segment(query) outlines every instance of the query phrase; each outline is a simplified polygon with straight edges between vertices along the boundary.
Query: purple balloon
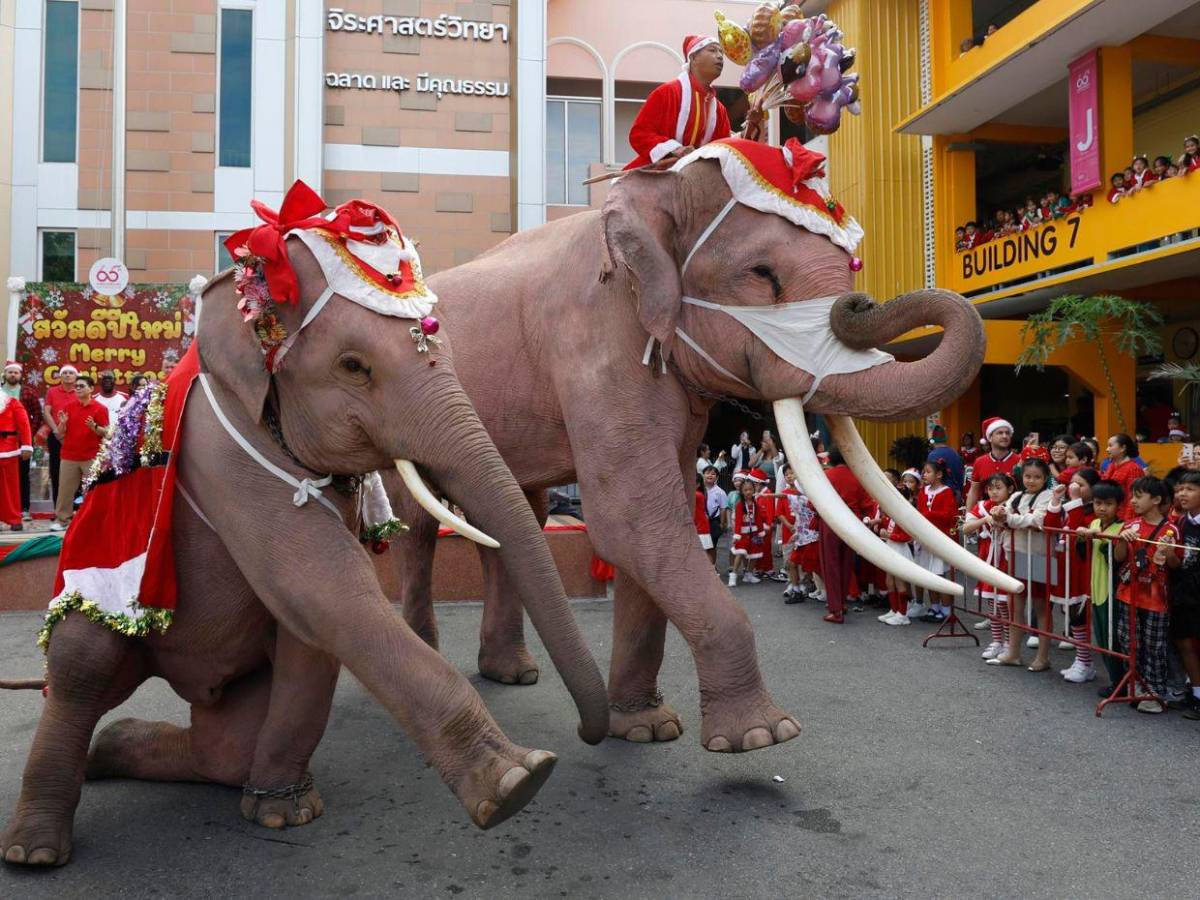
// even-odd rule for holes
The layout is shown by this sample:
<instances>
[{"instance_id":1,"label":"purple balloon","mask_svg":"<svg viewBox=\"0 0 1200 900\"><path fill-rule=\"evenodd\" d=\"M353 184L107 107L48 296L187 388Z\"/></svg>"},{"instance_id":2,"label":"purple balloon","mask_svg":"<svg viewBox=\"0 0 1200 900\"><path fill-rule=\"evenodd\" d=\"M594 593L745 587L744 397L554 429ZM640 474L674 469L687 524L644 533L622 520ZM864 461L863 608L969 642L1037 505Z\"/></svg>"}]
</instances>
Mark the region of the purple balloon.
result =
<instances>
[{"instance_id":1,"label":"purple balloon","mask_svg":"<svg viewBox=\"0 0 1200 900\"><path fill-rule=\"evenodd\" d=\"M748 93L755 91L767 81L779 65L780 50L777 41L763 48L750 62L743 73L739 83L742 90Z\"/></svg>"}]
</instances>

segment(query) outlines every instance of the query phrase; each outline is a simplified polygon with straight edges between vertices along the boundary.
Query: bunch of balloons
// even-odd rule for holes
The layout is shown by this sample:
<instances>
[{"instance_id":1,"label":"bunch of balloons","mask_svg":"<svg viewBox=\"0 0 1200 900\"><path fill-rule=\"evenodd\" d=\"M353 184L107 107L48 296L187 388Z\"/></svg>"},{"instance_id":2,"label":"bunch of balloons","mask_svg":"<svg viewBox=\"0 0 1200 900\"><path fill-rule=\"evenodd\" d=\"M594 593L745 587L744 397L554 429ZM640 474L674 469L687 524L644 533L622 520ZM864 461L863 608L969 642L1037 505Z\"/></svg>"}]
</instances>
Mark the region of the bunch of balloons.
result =
<instances>
[{"instance_id":1,"label":"bunch of balloons","mask_svg":"<svg viewBox=\"0 0 1200 900\"><path fill-rule=\"evenodd\" d=\"M802 15L800 5L792 3L781 8L773 2L759 5L744 28L732 22L720 10L715 14L720 42L727 57L735 63L746 67L739 84L750 97L752 104L763 110L780 108L794 124L804 124L816 134L831 134L839 128L843 108L855 115L861 114L858 74L846 74L855 62L856 50L844 47L842 31L823 14L808 19Z\"/></svg>"}]
</instances>

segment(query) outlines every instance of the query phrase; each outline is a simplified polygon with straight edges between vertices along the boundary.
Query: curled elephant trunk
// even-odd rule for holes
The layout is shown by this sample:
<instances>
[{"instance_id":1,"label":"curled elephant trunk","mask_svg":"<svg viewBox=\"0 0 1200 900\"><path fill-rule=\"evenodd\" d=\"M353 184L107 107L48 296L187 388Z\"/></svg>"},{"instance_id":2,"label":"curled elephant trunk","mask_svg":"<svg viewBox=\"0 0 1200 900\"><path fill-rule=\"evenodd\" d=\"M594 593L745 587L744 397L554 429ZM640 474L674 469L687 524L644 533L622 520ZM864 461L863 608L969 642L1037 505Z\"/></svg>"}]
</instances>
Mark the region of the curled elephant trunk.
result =
<instances>
[{"instance_id":1,"label":"curled elephant trunk","mask_svg":"<svg viewBox=\"0 0 1200 900\"><path fill-rule=\"evenodd\" d=\"M823 381L818 394L820 410L837 410L873 420L900 420L925 415L929 410L943 407L961 395L975 378L983 361L985 342L982 321L974 308L960 294L938 289L927 289L906 294L880 305L864 294L846 294L835 303L830 314L830 327L840 342L854 349L881 347L913 329L925 326L941 326L944 332L938 347L924 359L911 362L892 361L860 372L830 376Z\"/></svg>"}]
</instances>

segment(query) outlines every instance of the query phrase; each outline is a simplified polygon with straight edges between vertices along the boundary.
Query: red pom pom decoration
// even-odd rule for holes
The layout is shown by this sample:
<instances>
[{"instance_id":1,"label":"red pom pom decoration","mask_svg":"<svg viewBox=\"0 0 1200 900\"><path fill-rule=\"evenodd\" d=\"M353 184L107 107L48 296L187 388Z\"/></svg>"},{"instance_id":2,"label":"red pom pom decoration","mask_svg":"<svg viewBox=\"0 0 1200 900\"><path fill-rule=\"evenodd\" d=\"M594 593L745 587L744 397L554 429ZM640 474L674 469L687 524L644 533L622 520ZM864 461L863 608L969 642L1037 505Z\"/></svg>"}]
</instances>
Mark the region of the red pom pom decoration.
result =
<instances>
[{"instance_id":1,"label":"red pom pom decoration","mask_svg":"<svg viewBox=\"0 0 1200 900\"><path fill-rule=\"evenodd\" d=\"M419 324L422 333L427 336L436 335L440 328L440 322L436 317L430 316L426 316L421 319Z\"/></svg>"},{"instance_id":2,"label":"red pom pom decoration","mask_svg":"<svg viewBox=\"0 0 1200 900\"><path fill-rule=\"evenodd\" d=\"M857 273L862 270L864 265L863 261L860 257L852 256L849 262L849 266L850 270Z\"/></svg>"},{"instance_id":3,"label":"red pom pom decoration","mask_svg":"<svg viewBox=\"0 0 1200 900\"><path fill-rule=\"evenodd\" d=\"M386 553L390 546L390 542L386 540L373 540L371 543L372 552L379 555Z\"/></svg>"}]
</instances>

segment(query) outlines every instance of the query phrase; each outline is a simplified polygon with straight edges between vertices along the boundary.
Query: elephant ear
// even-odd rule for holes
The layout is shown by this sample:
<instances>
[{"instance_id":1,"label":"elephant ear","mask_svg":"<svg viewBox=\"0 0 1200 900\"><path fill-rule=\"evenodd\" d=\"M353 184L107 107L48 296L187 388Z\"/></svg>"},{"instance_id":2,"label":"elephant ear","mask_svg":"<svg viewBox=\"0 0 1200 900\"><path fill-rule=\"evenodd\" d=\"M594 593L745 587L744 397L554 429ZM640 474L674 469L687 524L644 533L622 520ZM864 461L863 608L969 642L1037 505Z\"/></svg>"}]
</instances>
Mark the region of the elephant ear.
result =
<instances>
[{"instance_id":1,"label":"elephant ear","mask_svg":"<svg viewBox=\"0 0 1200 900\"><path fill-rule=\"evenodd\" d=\"M238 297L234 286L233 269L229 269L214 278L202 293L202 309L197 337L204 371L238 398L253 421L260 425L270 383L270 376L265 367L263 354L254 335L252 324L243 321L241 312L237 309Z\"/></svg>"},{"instance_id":2,"label":"elephant ear","mask_svg":"<svg viewBox=\"0 0 1200 900\"><path fill-rule=\"evenodd\" d=\"M632 172L620 179L609 194L601 213L606 256L605 267L610 259L615 268L627 276L636 301L639 320L645 330L662 344L664 357L669 356L682 303L682 288L679 267L674 250L677 221L676 208L678 177L672 172ZM602 269L601 279L605 281L607 272Z\"/></svg>"}]
</instances>

